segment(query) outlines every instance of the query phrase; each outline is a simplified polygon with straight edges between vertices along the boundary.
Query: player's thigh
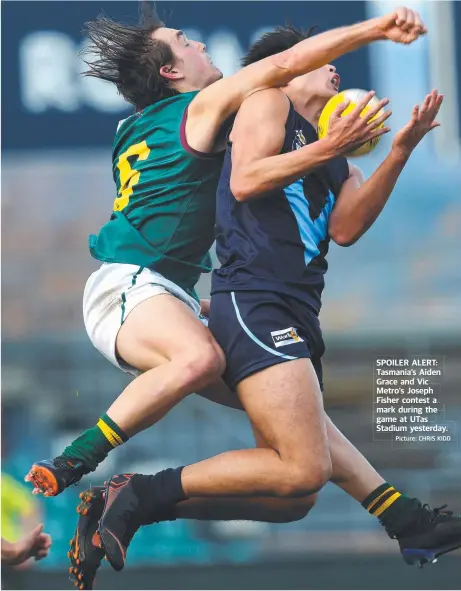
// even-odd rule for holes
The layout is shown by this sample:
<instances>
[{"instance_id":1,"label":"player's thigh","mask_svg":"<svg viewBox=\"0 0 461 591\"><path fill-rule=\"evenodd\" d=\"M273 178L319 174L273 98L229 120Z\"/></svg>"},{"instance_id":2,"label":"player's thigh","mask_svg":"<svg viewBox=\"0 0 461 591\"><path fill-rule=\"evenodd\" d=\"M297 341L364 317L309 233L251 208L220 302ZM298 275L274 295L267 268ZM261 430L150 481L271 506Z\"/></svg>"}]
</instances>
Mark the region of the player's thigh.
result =
<instances>
[{"instance_id":1,"label":"player's thigh","mask_svg":"<svg viewBox=\"0 0 461 591\"><path fill-rule=\"evenodd\" d=\"M296 457L305 462L316 456L322 460L328 455L323 406L318 377L311 361L314 340L303 335L303 325L293 312L293 307L280 293L260 292L241 292L219 293L212 296L210 315L210 328L225 353L227 365L224 379L231 388L236 390L251 422L271 447L286 457Z\"/></svg>"},{"instance_id":2,"label":"player's thigh","mask_svg":"<svg viewBox=\"0 0 461 591\"><path fill-rule=\"evenodd\" d=\"M240 382L237 388L238 395L241 402L259 436L273 449L277 451L283 461L288 463L295 471L309 472L319 480L328 480L331 470L331 463L322 398L317 377L310 359L304 358L275 364L252 375Z\"/></svg>"},{"instance_id":3,"label":"player's thigh","mask_svg":"<svg viewBox=\"0 0 461 591\"><path fill-rule=\"evenodd\" d=\"M211 373L216 373L216 377L220 376L224 368L224 355L208 329L185 303L172 295L160 293L141 302L131 311L118 332L116 342L117 355L127 363L142 371L147 370L174 359L183 359L188 362L206 366L210 366Z\"/></svg>"},{"instance_id":4,"label":"player's thigh","mask_svg":"<svg viewBox=\"0 0 461 591\"><path fill-rule=\"evenodd\" d=\"M213 379L218 379L222 373L224 362L223 354L207 329L199 320L200 306L198 302L177 285L158 273L147 268L126 264L111 263L102 265L87 281L83 299L83 313L86 330L94 346L116 366L135 375L171 360L181 360L190 367L196 366L195 374L210 373L209 379L197 383L194 387L201 387Z\"/></svg>"}]
</instances>

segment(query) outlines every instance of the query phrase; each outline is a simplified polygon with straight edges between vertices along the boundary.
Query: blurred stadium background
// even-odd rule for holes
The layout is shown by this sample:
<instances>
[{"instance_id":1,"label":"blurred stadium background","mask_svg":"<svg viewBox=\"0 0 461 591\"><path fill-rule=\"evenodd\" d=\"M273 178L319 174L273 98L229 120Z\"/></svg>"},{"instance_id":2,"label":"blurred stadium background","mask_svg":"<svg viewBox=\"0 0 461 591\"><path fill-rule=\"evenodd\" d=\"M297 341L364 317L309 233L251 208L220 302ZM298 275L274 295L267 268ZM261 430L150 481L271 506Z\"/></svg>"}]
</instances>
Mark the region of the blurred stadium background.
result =
<instances>
[{"instance_id":1,"label":"blurred stadium background","mask_svg":"<svg viewBox=\"0 0 461 591\"><path fill-rule=\"evenodd\" d=\"M110 85L78 76L83 68L76 54L82 45L81 26L102 11L115 18L136 19L137 2L4 2L2 6L2 474L2 516L12 538L41 514L55 542L50 557L32 571L4 572L4 588L54 589L71 587L66 580L66 551L76 520L75 507L79 490L117 471L152 472L167 466L192 462L228 449L253 445L248 423L238 412L223 409L191 396L164 420L111 455L95 474L56 499L32 501L20 483L33 460L53 456L79 432L90 426L129 381L92 347L84 330L80 303L86 278L98 265L87 252L87 237L109 217L115 192L111 176L111 145L117 122L131 112ZM447 417L461 424L460 374L461 366L461 36L461 2L413 2L428 24L430 35L410 48L381 43L337 60L343 88L372 88L391 99L393 130L407 121L412 107L434 86L447 95L441 116L443 125L418 148L378 223L358 244L347 250L332 246L322 319L327 347L325 405L337 424L391 482L437 506L447 502L461 512L461 448L456 444L437 447L422 446L397 450L372 440L373 355L444 354L447 365L443 391ZM280 526L266 524L186 522L165 523L141 530L130 549L129 567L117 577L105 564L97 588L346 589L460 589L461 555L448 558L431 569L417 572L403 565L394 544L360 506L329 484L312 513L302 522ZM392 8L391 2L157 2L159 12L172 26L184 29L191 38L203 40L218 66L228 75L237 70L240 57L256 35L288 20L299 26L318 25L320 31L361 20ZM368 175L388 150L390 139L386 137L375 152L358 163ZM208 294L209 277L202 277L200 295Z\"/></svg>"}]
</instances>

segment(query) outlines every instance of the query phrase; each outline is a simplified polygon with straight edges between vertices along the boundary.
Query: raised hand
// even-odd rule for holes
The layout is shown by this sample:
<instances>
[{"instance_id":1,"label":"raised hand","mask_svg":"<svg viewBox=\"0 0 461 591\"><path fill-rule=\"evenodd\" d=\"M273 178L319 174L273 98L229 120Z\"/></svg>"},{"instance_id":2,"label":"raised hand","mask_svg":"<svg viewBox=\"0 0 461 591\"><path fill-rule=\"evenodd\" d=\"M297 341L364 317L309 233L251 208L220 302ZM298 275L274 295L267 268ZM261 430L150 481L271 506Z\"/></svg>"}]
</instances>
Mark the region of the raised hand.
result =
<instances>
[{"instance_id":1,"label":"raised hand","mask_svg":"<svg viewBox=\"0 0 461 591\"><path fill-rule=\"evenodd\" d=\"M7 562L11 565L20 565L24 563L30 558L35 558L35 560L40 560L44 558L48 555L51 544L51 538L49 534L43 533L43 526L41 523L21 539L13 544L9 544L9 554Z\"/></svg>"},{"instance_id":2,"label":"raised hand","mask_svg":"<svg viewBox=\"0 0 461 591\"><path fill-rule=\"evenodd\" d=\"M421 106L417 105L413 108L411 120L398 132L394 138L392 148L401 151L402 155L408 157L414 149L427 133L440 125L436 118L443 101L443 95L438 94L438 90L434 90L426 96Z\"/></svg>"},{"instance_id":3,"label":"raised hand","mask_svg":"<svg viewBox=\"0 0 461 591\"><path fill-rule=\"evenodd\" d=\"M409 9L405 7L398 7L395 11L384 16L376 18L377 25L385 39L388 39L397 43L408 44L413 42L428 32L418 12Z\"/></svg>"},{"instance_id":4,"label":"raised hand","mask_svg":"<svg viewBox=\"0 0 461 591\"><path fill-rule=\"evenodd\" d=\"M343 116L344 112L350 104L350 101L346 101L340 104L331 115L329 125L327 136L334 146L338 153L347 153L357 148L367 142L389 132L390 128L387 127L377 128L382 124L390 117L392 111L386 111L371 121L390 101L386 98L378 102L369 109L362 118L360 115L374 97L375 92L370 90L357 104L355 108L348 114Z\"/></svg>"}]
</instances>

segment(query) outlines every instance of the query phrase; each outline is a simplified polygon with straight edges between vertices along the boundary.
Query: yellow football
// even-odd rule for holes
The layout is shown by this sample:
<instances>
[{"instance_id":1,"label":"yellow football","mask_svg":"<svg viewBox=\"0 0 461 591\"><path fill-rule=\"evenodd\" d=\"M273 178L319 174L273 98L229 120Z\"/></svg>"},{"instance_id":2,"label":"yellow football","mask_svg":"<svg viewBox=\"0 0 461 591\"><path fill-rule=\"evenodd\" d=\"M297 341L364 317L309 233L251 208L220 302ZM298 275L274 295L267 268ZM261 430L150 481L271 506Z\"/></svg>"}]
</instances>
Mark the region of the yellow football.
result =
<instances>
[{"instance_id":1,"label":"yellow football","mask_svg":"<svg viewBox=\"0 0 461 591\"><path fill-rule=\"evenodd\" d=\"M359 101L363 98L367 91L359 89L348 89L340 92L329 100L322 111L319 119L318 130L318 136L320 140L327 135L329 127L330 118L332 114L336 109L339 104L347 100L351 100L349 106L343 111L342 116L348 115L357 105ZM363 156L369 153L376 147L382 137L380 136L367 142L357 149L345 155L349 157ZM368 104L362 111L360 116L363 117L380 101L374 96ZM383 113L382 108L371 120L375 119ZM377 127L381 128L385 125L383 123Z\"/></svg>"}]
</instances>

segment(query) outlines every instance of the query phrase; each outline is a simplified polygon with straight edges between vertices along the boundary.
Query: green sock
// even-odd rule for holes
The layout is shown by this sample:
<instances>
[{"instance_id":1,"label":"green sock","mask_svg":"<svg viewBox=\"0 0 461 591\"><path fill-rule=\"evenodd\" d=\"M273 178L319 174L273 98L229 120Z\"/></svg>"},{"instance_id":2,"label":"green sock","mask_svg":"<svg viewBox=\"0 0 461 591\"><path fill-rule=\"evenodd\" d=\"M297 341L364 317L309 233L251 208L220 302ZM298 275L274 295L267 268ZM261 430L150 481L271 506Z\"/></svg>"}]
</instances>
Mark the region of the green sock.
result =
<instances>
[{"instance_id":1,"label":"green sock","mask_svg":"<svg viewBox=\"0 0 461 591\"><path fill-rule=\"evenodd\" d=\"M398 533L414 521L418 514L421 507L421 503L418 499L409 497L401 493L388 483L384 483L376 489L362 502L362 506L372 515L378 518L383 525L394 533Z\"/></svg>"},{"instance_id":2,"label":"green sock","mask_svg":"<svg viewBox=\"0 0 461 591\"><path fill-rule=\"evenodd\" d=\"M83 462L89 471L94 471L98 465L105 459L110 451L126 442L128 437L107 414L104 414L95 426L88 430L72 442L70 446L66 447L62 455L70 458L77 459Z\"/></svg>"}]
</instances>

